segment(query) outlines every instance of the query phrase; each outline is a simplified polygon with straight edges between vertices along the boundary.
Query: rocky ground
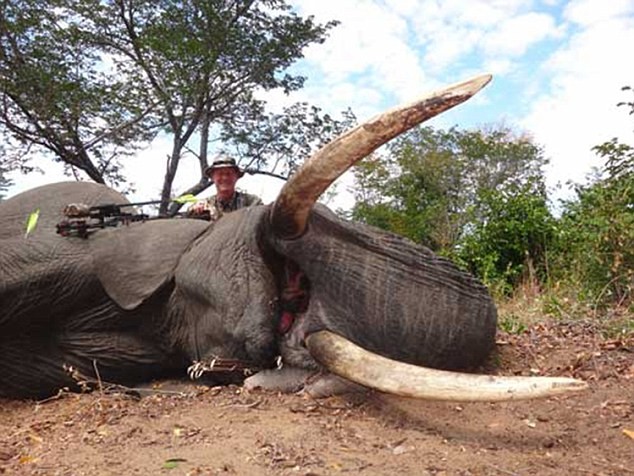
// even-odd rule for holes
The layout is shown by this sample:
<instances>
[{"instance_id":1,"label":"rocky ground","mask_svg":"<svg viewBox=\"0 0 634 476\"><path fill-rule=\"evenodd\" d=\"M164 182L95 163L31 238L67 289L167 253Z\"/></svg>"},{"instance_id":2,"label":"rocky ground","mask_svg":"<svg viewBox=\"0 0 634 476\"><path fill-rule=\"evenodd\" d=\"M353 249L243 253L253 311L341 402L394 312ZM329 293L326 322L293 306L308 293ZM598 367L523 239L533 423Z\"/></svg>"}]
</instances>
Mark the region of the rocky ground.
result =
<instances>
[{"instance_id":1,"label":"rocky ground","mask_svg":"<svg viewBox=\"0 0 634 476\"><path fill-rule=\"evenodd\" d=\"M261 391L242 392L238 387L213 388L188 384L177 392L158 384L148 397L106 389L83 395L65 394L42 403L0 400L0 474L14 475L332 475L349 474L372 475L623 475L634 474L634 338L625 334L608 337L595 326L584 321L571 323L538 323L518 333L499 333L497 354L488 371L509 375L565 375L586 379L591 389L581 394L527 402L501 403L456 403L416 401L373 393L314 401L303 396L274 394Z\"/></svg>"}]
</instances>

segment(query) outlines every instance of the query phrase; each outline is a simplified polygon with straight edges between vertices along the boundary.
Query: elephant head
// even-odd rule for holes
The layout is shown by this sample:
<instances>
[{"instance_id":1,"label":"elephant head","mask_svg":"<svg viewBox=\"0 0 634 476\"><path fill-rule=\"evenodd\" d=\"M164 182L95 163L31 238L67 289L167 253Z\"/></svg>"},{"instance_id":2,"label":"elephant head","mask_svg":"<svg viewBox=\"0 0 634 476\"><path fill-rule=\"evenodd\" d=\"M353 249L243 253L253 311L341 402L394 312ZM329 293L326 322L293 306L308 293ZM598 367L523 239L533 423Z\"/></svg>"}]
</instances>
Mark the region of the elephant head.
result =
<instances>
[{"instance_id":1,"label":"elephant head","mask_svg":"<svg viewBox=\"0 0 634 476\"><path fill-rule=\"evenodd\" d=\"M445 89L388 112L353 129L315 153L285 185L274 204L238 210L211 224L189 219L155 220L96 232L87 239L57 237L52 230L65 204L79 201L92 205L108 202L125 203L123 197L102 186L91 184L58 184L35 189L0 204L0 220L11 225L1 233L0 276L0 395L41 395L72 382L62 368L71 365L88 374L124 383L184 370L191 362L235 361L257 368L272 367L279 356L287 369L328 370L352 382L386 391L424 398L463 400L494 400L528 398L582 389L585 383L565 378L506 378L453 372L479 366L495 346L496 309L486 289L476 279L424 248L392 234L342 220L315 202L333 181L358 161L391 139L431 117L468 99L489 82L490 76L481 76ZM39 206L42 221L32 235L23 237L23 221L28 213Z\"/></svg>"}]
</instances>

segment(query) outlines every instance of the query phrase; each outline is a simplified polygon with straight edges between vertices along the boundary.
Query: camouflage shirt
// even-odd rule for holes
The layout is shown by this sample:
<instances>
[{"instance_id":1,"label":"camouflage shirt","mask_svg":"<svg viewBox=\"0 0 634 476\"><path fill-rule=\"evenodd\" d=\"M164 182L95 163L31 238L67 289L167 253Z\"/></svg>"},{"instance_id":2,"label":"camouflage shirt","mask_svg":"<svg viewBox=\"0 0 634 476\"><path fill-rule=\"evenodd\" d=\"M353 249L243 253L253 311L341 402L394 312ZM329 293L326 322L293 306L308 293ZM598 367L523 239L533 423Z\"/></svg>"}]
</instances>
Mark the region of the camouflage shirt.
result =
<instances>
[{"instance_id":1,"label":"camouflage shirt","mask_svg":"<svg viewBox=\"0 0 634 476\"><path fill-rule=\"evenodd\" d=\"M204 200L204 212L209 214L210 221L215 221L220 218L223 214L247 207L257 205L261 205L263 202L258 196L236 191L231 199L226 202L219 200L216 195L214 195Z\"/></svg>"}]
</instances>

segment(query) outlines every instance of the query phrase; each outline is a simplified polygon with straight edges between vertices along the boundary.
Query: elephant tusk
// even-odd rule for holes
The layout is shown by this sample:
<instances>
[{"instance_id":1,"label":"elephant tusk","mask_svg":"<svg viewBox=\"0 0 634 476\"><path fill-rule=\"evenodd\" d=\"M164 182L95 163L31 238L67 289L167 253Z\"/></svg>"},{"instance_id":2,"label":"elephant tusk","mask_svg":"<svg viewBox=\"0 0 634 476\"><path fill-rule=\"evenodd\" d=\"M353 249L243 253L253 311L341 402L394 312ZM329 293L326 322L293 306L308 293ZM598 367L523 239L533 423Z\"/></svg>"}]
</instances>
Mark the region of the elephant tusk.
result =
<instances>
[{"instance_id":1,"label":"elephant tusk","mask_svg":"<svg viewBox=\"0 0 634 476\"><path fill-rule=\"evenodd\" d=\"M271 221L275 234L284 239L295 239L304 233L310 212L318 198L333 182L353 165L390 140L417 125L467 100L491 81L491 75L485 74L427 95L414 102L390 110L350 130L323 147L304 163L284 186L274 204L271 217Z\"/></svg>"},{"instance_id":2,"label":"elephant tusk","mask_svg":"<svg viewBox=\"0 0 634 476\"><path fill-rule=\"evenodd\" d=\"M339 335L328 331L319 331L306 336L306 344L309 351L314 358L330 371L353 382L387 393L403 396L431 400L462 401L503 401L539 398L584 390L588 388L587 382L569 378L557 377L512 377L481 375L446 371L422 367L395 361L370 352Z\"/></svg>"}]
</instances>

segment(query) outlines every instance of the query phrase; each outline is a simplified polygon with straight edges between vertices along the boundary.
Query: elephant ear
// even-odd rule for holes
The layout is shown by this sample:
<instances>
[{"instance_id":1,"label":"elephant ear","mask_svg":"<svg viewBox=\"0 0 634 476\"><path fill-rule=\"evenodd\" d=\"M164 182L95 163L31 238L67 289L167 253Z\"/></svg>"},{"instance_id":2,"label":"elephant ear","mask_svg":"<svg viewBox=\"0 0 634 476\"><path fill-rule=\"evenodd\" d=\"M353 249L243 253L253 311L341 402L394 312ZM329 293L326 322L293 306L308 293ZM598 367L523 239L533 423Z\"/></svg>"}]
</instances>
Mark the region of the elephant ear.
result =
<instances>
[{"instance_id":1,"label":"elephant ear","mask_svg":"<svg viewBox=\"0 0 634 476\"><path fill-rule=\"evenodd\" d=\"M201 220L187 219L166 219L132 224L114 229L101 230L88 238L95 272L107 294L122 308L128 310L135 308L173 277L173 271L181 257L199 235L209 228L210 224Z\"/></svg>"}]
</instances>

